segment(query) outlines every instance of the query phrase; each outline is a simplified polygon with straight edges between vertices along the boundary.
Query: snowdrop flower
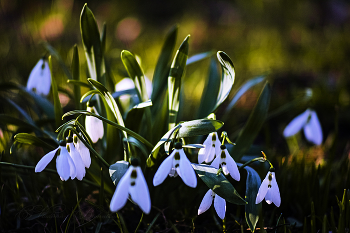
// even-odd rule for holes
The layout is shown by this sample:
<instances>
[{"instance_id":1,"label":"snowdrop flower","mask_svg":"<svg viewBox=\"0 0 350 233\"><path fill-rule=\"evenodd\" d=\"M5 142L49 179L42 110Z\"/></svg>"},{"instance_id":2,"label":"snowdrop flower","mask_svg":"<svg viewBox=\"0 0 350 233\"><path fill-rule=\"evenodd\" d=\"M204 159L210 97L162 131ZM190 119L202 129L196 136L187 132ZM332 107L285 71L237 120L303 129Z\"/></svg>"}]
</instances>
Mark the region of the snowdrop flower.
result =
<instances>
[{"instance_id":1,"label":"snowdrop flower","mask_svg":"<svg viewBox=\"0 0 350 233\"><path fill-rule=\"evenodd\" d=\"M115 91L122 91L132 89L136 88L133 80L129 78L123 78L122 80L117 83L115 87ZM152 82L145 76L144 76L146 88L147 93L148 97L150 97L152 93ZM124 96L123 94L120 98L125 99L129 98L127 97L128 95L126 94Z\"/></svg>"},{"instance_id":2,"label":"snowdrop flower","mask_svg":"<svg viewBox=\"0 0 350 233\"><path fill-rule=\"evenodd\" d=\"M265 197L266 202L269 204L273 203L278 207L280 206L281 202L280 194L275 175L274 169L272 167L261 184L260 189L259 187L258 193L256 199L256 204L259 204Z\"/></svg>"},{"instance_id":3,"label":"snowdrop flower","mask_svg":"<svg viewBox=\"0 0 350 233\"><path fill-rule=\"evenodd\" d=\"M221 219L223 219L225 218L226 206L226 202L223 198L216 194L210 189L209 189L202 200L198 210L198 215L202 214L203 213L209 209L212 204L212 203L214 199L214 207L216 211L216 212Z\"/></svg>"},{"instance_id":4,"label":"snowdrop flower","mask_svg":"<svg viewBox=\"0 0 350 233\"><path fill-rule=\"evenodd\" d=\"M316 112L310 109L307 109L307 110L293 119L286 127L283 132L284 137L289 137L294 135L297 133L303 128L306 139L311 142L317 145L321 145L323 138L322 129L318 118Z\"/></svg>"},{"instance_id":5,"label":"snowdrop flower","mask_svg":"<svg viewBox=\"0 0 350 233\"><path fill-rule=\"evenodd\" d=\"M81 140L74 133L73 137L74 145L76 149L79 153L83 162L85 167L88 168L90 167L91 163L90 151L89 150ZM81 133L80 134L81 136Z\"/></svg>"},{"instance_id":6,"label":"snowdrop flower","mask_svg":"<svg viewBox=\"0 0 350 233\"><path fill-rule=\"evenodd\" d=\"M56 164L56 168L58 173L62 181L68 180L71 176L73 180L74 179L76 175L76 170L75 165L66 148L66 142L64 141L60 141L59 147L56 149L48 153L44 156L41 159L37 164L35 168L35 172L40 172L44 170L54 157L56 155L57 155Z\"/></svg>"},{"instance_id":7,"label":"snowdrop flower","mask_svg":"<svg viewBox=\"0 0 350 233\"><path fill-rule=\"evenodd\" d=\"M29 90L33 91L38 94L47 96L49 94L51 85L51 75L48 63L44 58L41 58L32 70L29 76L27 83L27 90Z\"/></svg>"},{"instance_id":8,"label":"snowdrop flower","mask_svg":"<svg viewBox=\"0 0 350 233\"><path fill-rule=\"evenodd\" d=\"M71 177L72 179L76 178L79 180L82 180L86 173L85 168L85 166L80 154L79 153L75 147L73 143L73 139L72 137L68 137L67 140L67 144L66 146L67 150L73 161L76 169L76 176L74 177L75 178Z\"/></svg>"},{"instance_id":9,"label":"snowdrop flower","mask_svg":"<svg viewBox=\"0 0 350 233\"><path fill-rule=\"evenodd\" d=\"M194 188L197 186L197 178L195 172L182 147L180 142L175 143L175 148L169 156L162 162L154 176L153 182L154 186L156 186L162 183L168 175L172 176L176 176L177 173L187 186Z\"/></svg>"},{"instance_id":10,"label":"snowdrop flower","mask_svg":"<svg viewBox=\"0 0 350 233\"><path fill-rule=\"evenodd\" d=\"M218 156L219 156L221 152L220 147L221 144L218 137L217 132L212 132L214 133L210 133L206 139L203 144L206 147L200 149L198 155L198 163L200 164L203 162L209 163L210 162L214 159L215 155Z\"/></svg>"},{"instance_id":11,"label":"snowdrop flower","mask_svg":"<svg viewBox=\"0 0 350 233\"><path fill-rule=\"evenodd\" d=\"M125 205L130 194L131 198L141 209L144 213L148 214L151 209L151 201L149 192L147 184L137 159L133 159L130 166L124 175L120 180L117 186L114 194L111 200L110 207L111 212L116 212L119 210Z\"/></svg>"},{"instance_id":12,"label":"snowdrop flower","mask_svg":"<svg viewBox=\"0 0 350 233\"><path fill-rule=\"evenodd\" d=\"M230 174L232 178L238 181L240 180L240 174L237 166L235 162L228 152L225 145L221 145L220 147L221 151L220 153L214 160L210 165L216 168L220 168L221 167L224 174L226 175Z\"/></svg>"},{"instance_id":13,"label":"snowdrop flower","mask_svg":"<svg viewBox=\"0 0 350 233\"><path fill-rule=\"evenodd\" d=\"M86 116L85 123L85 128L93 143L96 143L98 140L103 138L104 131L103 124L102 120L92 116ZM94 107L87 106L87 111L91 112L97 115L99 115L95 107L93 106Z\"/></svg>"}]
</instances>

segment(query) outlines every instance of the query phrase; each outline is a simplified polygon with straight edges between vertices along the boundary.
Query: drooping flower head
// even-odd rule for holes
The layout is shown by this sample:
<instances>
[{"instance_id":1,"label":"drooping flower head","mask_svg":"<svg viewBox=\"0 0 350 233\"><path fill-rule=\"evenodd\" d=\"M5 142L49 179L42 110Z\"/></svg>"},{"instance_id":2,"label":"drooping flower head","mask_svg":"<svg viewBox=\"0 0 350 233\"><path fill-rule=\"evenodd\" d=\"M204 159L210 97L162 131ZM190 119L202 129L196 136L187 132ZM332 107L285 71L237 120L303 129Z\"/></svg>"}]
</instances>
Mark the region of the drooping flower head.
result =
<instances>
[{"instance_id":1,"label":"drooping flower head","mask_svg":"<svg viewBox=\"0 0 350 233\"><path fill-rule=\"evenodd\" d=\"M90 167L91 163L90 151L89 150L85 145L79 138L78 136L74 134L73 137L74 145L77 150L79 153L81 157L85 167L88 168ZM80 134L81 136L81 133Z\"/></svg>"},{"instance_id":2,"label":"drooping flower head","mask_svg":"<svg viewBox=\"0 0 350 233\"><path fill-rule=\"evenodd\" d=\"M260 189L259 187L258 193L256 199L256 204L259 204L265 197L266 202L269 204L273 203L278 207L279 207L281 203L281 199L280 194L275 175L274 168L271 168L270 170L261 184Z\"/></svg>"},{"instance_id":3,"label":"drooping flower head","mask_svg":"<svg viewBox=\"0 0 350 233\"><path fill-rule=\"evenodd\" d=\"M110 207L111 212L116 212L119 210L125 205L130 194L131 198L141 209L144 213L148 214L151 209L151 201L148 187L145 179L137 159L133 159L130 166L124 175L120 180L117 186L114 194L111 200Z\"/></svg>"},{"instance_id":4,"label":"drooping flower head","mask_svg":"<svg viewBox=\"0 0 350 233\"><path fill-rule=\"evenodd\" d=\"M43 58L38 61L38 62L34 67L31 72L28 79L26 88L29 90L33 91L38 94L47 96L49 94L51 86L51 75L48 63L44 58Z\"/></svg>"},{"instance_id":5,"label":"drooping flower head","mask_svg":"<svg viewBox=\"0 0 350 233\"><path fill-rule=\"evenodd\" d=\"M99 119L95 117L91 116L86 116L85 123L85 128L93 143L96 143L98 140L103 138L104 130L103 126L103 122ZM94 107L87 106L87 111L91 112L97 115L99 115L95 107L93 106Z\"/></svg>"},{"instance_id":6,"label":"drooping flower head","mask_svg":"<svg viewBox=\"0 0 350 233\"><path fill-rule=\"evenodd\" d=\"M56 168L59 175L62 180L65 181L69 179L71 177L73 180L76 176L76 170L75 165L66 148L66 142L64 141L60 141L59 146L58 148L48 153L41 158L41 159L37 164L35 168L35 172L40 172L44 170L54 157L56 155L57 155L56 162Z\"/></svg>"},{"instance_id":7,"label":"drooping flower head","mask_svg":"<svg viewBox=\"0 0 350 233\"><path fill-rule=\"evenodd\" d=\"M302 128L304 132L306 139L316 145L321 145L323 140L323 135L321 126L318 118L316 112L310 109L307 109L307 110L293 119L286 127L283 132L284 137L289 137L294 135L300 131Z\"/></svg>"},{"instance_id":8,"label":"drooping flower head","mask_svg":"<svg viewBox=\"0 0 350 233\"><path fill-rule=\"evenodd\" d=\"M74 163L76 170L76 177L78 180L82 180L86 173L85 168L85 166L80 154L79 153L75 147L73 143L73 139L72 137L68 137L67 139L67 143L66 147L68 152ZM73 177L70 178L74 179Z\"/></svg>"},{"instance_id":9,"label":"drooping flower head","mask_svg":"<svg viewBox=\"0 0 350 233\"><path fill-rule=\"evenodd\" d=\"M221 152L220 147L221 144L219 140L217 132L212 132L214 133L210 133L206 139L203 144L205 147L206 148L201 148L198 153L198 163L200 164L203 162L210 163L215 157L216 156L214 155L219 156Z\"/></svg>"},{"instance_id":10,"label":"drooping flower head","mask_svg":"<svg viewBox=\"0 0 350 233\"><path fill-rule=\"evenodd\" d=\"M224 174L226 175L230 174L232 178L238 181L240 180L240 174L237 166L234 160L230 155L227 150L225 145L221 145L220 147L221 151L219 157L218 155L210 165L216 168L220 168L221 167Z\"/></svg>"},{"instance_id":11,"label":"drooping flower head","mask_svg":"<svg viewBox=\"0 0 350 233\"><path fill-rule=\"evenodd\" d=\"M214 202L214 207L216 212L221 219L224 219L225 217L226 207L226 203L225 199L224 199L218 195L210 189L209 189L203 198L198 210L198 215L202 214L203 213L209 209L212 204L213 200Z\"/></svg>"},{"instance_id":12,"label":"drooping flower head","mask_svg":"<svg viewBox=\"0 0 350 233\"><path fill-rule=\"evenodd\" d=\"M197 186L197 179L196 174L182 147L182 144L179 142L175 143L175 148L169 156L162 162L154 176L153 181L154 186L161 185L168 175L176 176L174 175L178 174L187 186L194 188Z\"/></svg>"}]
</instances>

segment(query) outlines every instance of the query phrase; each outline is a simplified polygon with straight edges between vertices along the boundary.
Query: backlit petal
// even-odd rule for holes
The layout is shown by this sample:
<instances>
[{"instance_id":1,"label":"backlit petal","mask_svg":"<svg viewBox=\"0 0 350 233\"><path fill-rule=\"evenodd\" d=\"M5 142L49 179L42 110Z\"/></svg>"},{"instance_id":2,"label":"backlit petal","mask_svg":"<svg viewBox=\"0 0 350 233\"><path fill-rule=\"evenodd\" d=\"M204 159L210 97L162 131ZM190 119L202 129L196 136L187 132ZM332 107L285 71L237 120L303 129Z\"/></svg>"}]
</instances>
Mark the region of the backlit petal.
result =
<instances>
[{"instance_id":1,"label":"backlit petal","mask_svg":"<svg viewBox=\"0 0 350 233\"><path fill-rule=\"evenodd\" d=\"M274 204L278 207L280 206L281 202L281 200L279 188L275 177L275 173L273 171L272 174L273 172L273 177L271 182L271 186L272 186L270 191L271 193L271 199Z\"/></svg>"},{"instance_id":2,"label":"backlit petal","mask_svg":"<svg viewBox=\"0 0 350 233\"><path fill-rule=\"evenodd\" d=\"M211 144L210 146L207 150L207 153L205 161L206 163L210 163L214 158L215 156L215 146L214 148Z\"/></svg>"},{"instance_id":3,"label":"backlit petal","mask_svg":"<svg viewBox=\"0 0 350 233\"><path fill-rule=\"evenodd\" d=\"M56 153L59 148L56 149L50 152L43 156L37 164L35 168L35 172L40 172L44 169L45 169L48 164L49 163L51 162Z\"/></svg>"},{"instance_id":4,"label":"backlit petal","mask_svg":"<svg viewBox=\"0 0 350 233\"><path fill-rule=\"evenodd\" d=\"M81 157L85 167L88 168L90 167L91 163L90 151L89 150L82 141L78 138L77 139L77 144L76 142L75 146L79 153Z\"/></svg>"},{"instance_id":5,"label":"backlit petal","mask_svg":"<svg viewBox=\"0 0 350 233\"><path fill-rule=\"evenodd\" d=\"M265 199L268 204L271 204L272 202L272 195L271 188L268 188L267 192L265 196Z\"/></svg>"},{"instance_id":6,"label":"backlit petal","mask_svg":"<svg viewBox=\"0 0 350 233\"><path fill-rule=\"evenodd\" d=\"M319 120L315 111L311 111L311 116L309 121L304 127L304 133L307 140L317 145L321 145L323 140L323 135L321 126Z\"/></svg>"},{"instance_id":7,"label":"backlit petal","mask_svg":"<svg viewBox=\"0 0 350 233\"><path fill-rule=\"evenodd\" d=\"M180 151L179 149L180 157L180 164L179 168L181 172L180 171L180 176L184 182L184 183L190 187L195 188L197 185L197 179L196 174L191 164L183 150L182 148Z\"/></svg>"},{"instance_id":8,"label":"backlit petal","mask_svg":"<svg viewBox=\"0 0 350 233\"><path fill-rule=\"evenodd\" d=\"M308 108L307 110L293 119L286 127L283 132L284 137L289 137L294 135L302 129L307 122L308 118L310 114L310 110Z\"/></svg>"},{"instance_id":9,"label":"backlit petal","mask_svg":"<svg viewBox=\"0 0 350 233\"><path fill-rule=\"evenodd\" d=\"M51 75L48 63L44 59L40 59L33 69L32 70L29 76L27 84L27 88L28 90L32 90L38 94L47 96L49 94L51 86Z\"/></svg>"},{"instance_id":10,"label":"backlit petal","mask_svg":"<svg viewBox=\"0 0 350 233\"><path fill-rule=\"evenodd\" d=\"M150 212L151 208L151 201L148 186L141 169L139 166L137 168L136 166L137 176L134 186L130 186L130 192L132 200L140 207L143 212L147 214Z\"/></svg>"},{"instance_id":11,"label":"backlit petal","mask_svg":"<svg viewBox=\"0 0 350 233\"><path fill-rule=\"evenodd\" d=\"M261 184L257 195L255 204L257 204L261 202L265 197L268 190L268 186L269 182L268 177L269 173L268 173L265 178Z\"/></svg>"},{"instance_id":12,"label":"backlit petal","mask_svg":"<svg viewBox=\"0 0 350 233\"><path fill-rule=\"evenodd\" d=\"M58 173L62 180L66 181L67 180L68 180L71 175L71 169L70 163L69 161L70 157L66 148L62 146L60 146L61 150L59 155L57 156L56 163L56 168ZM74 167L74 171L75 171L75 167ZM74 163L73 165L74 166Z\"/></svg>"},{"instance_id":13,"label":"backlit petal","mask_svg":"<svg viewBox=\"0 0 350 233\"><path fill-rule=\"evenodd\" d=\"M132 171L132 167L131 165L119 182L117 186L113 196L110 203L110 209L112 212L116 212L120 210L126 203L129 195L130 181L130 176Z\"/></svg>"},{"instance_id":14,"label":"backlit petal","mask_svg":"<svg viewBox=\"0 0 350 233\"><path fill-rule=\"evenodd\" d=\"M154 176L153 181L153 185L156 186L162 183L164 183L163 182L170 172L171 168L172 168L174 155L175 149L171 154L170 156L169 156L162 162Z\"/></svg>"},{"instance_id":15,"label":"backlit petal","mask_svg":"<svg viewBox=\"0 0 350 233\"><path fill-rule=\"evenodd\" d=\"M206 157L206 150L208 149L204 148L201 148L198 153L198 164L200 164L205 161Z\"/></svg>"},{"instance_id":16,"label":"backlit petal","mask_svg":"<svg viewBox=\"0 0 350 233\"><path fill-rule=\"evenodd\" d=\"M86 130L91 139L93 143L95 143L100 139L102 139L104 132L103 126L103 122L99 119L95 117L91 116L86 116L85 124L86 128ZM96 114L97 115L99 115L95 107L88 107L87 110Z\"/></svg>"},{"instance_id":17,"label":"backlit petal","mask_svg":"<svg viewBox=\"0 0 350 233\"><path fill-rule=\"evenodd\" d=\"M211 166L218 169L220 165L221 159L220 155L216 157L211 164Z\"/></svg>"},{"instance_id":18,"label":"backlit petal","mask_svg":"<svg viewBox=\"0 0 350 233\"><path fill-rule=\"evenodd\" d=\"M214 207L216 211L216 212L221 219L224 219L225 217L226 207L226 203L225 199L224 199L216 194L215 193L214 203Z\"/></svg>"},{"instance_id":19,"label":"backlit petal","mask_svg":"<svg viewBox=\"0 0 350 233\"><path fill-rule=\"evenodd\" d=\"M73 143L72 141L72 143L68 143L70 150L70 152L69 153L74 163L76 170L76 177L78 180L82 180L85 175L85 166L82 159L80 154L79 153L76 149Z\"/></svg>"},{"instance_id":20,"label":"backlit petal","mask_svg":"<svg viewBox=\"0 0 350 233\"><path fill-rule=\"evenodd\" d=\"M209 189L204 196L199 207L198 211L198 215L202 214L203 213L209 209L213 201L213 191L210 189Z\"/></svg>"},{"instance_id":21,"label":"backlit petal","mask_svg":"<svg viewBox=\"0 0 350 233\"><path fill-rule=\"evenodd\" d=\"M226 165L227 169L229 172L232 178L238 181L240 180L240 174L237 166L235 162L228 152L226 148L225 150L226 158Z\"/></svg>"}]
</instances>

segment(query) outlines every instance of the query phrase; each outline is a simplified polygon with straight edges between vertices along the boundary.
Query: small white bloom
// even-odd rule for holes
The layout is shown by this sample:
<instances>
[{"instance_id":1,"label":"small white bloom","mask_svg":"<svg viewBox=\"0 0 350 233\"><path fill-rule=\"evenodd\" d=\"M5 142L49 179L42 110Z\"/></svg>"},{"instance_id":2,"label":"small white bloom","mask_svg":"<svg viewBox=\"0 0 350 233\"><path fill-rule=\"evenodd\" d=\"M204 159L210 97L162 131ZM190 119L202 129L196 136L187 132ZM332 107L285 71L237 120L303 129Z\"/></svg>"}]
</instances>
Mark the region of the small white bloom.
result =
<instances>
[{"instance_id":1,"label":"small white bloom","mask_svg":"<svg viewBox=\"0 0 350 233\"><path fill-rule=\"evenodd\" d=\"M115 87L115 91L122 91L132 89L136 88L133 80L129 78L123 78L122 80L117 83ZM152 82L145 76L144 76L146 88L147 94L150 99L152 92ZM119 98L125 99L129 98L127 94L123 95Z\"/></svg>"},{"instance_id":2,"label":"small white bloom","mask_svg":"<svg viewBox=\"0 0 350 233\"><path fill-rule=\"evenodd\" d=\"M85 128L93 143L96 143L98 140L103 138L104 131L103 124L102 120L92 116L86 116L85 123ZM87 110L87 111L91 112L97 115L99 115L95 107L89 107L88 105Z\"/></svg>"},{"instance_id":3,"label":"small white bloom","mask_svg":"<svg viewBox=\"0 0 350 233\"><path fill-rule=\"evenodd\" d=\"M155 174L153 181L154 187L162 183L168 175L175 176L178 174L187 186L194 188L197 186L197 179L196 174L191 164L183 150L181 143L175 143L175 148L173 151L162 163Z\"/></svg>"},{"instance_id":4,"label":"small white bloom","mask_svg":"<svg viewBox=\"0 0 350 233\"><path fill-rule=\"evenodd\" d=\"M221 219L223 219L225 218L226 206L226 202L223 198L216 194L210 189L209 189L202 200L198 210L198 215L202 214L203 213L209 209L212 204L212 203L214 199L214 207L216 211L216 212Z\"/></svg>"},{"instance_id":5,"label":"small white bloom","mask_svg":"<svg viewBox=\"0 0 350 233\"><path fill-rule=\"evenodd\" d=\"M86 173L85 168L85 166L80 154L79 153L76 149L73 143L73 138L71 137L69 137L67 141L67 145L66 146L67 150L73 161L76 169L76 177L78 180L82 180ZM73 177L72 178L73 180Z\"/></svg>"},{"instance_id":6,"label":"small white bloom","mask_svg":"<svg viewBox=\"0 0 350 233\"><path fill-rule=\"evenodd\" d=\"M256 199L256 204L259 204L265 197L266 202L269 204L273 203L278 207L280 206L281 202L280 194L279 189L275 176L275 172L273 171L269 171L262 183L258 191L258 193Z\"/></svg>"},{"instance_id":7,"label":"small white bloom","mask_svg":"<svg viewBox=\"0 0 350 233\"><path fill-rule=\"evenodd\" d=\"M225 145L221 145L220 147L221 151L220 153L214 160L210 165L216 168L220 168L221 167L224 174L226 175L230 174L232 178L238 181L240 180L240 174L237 166L234 160L230 155L227 150Z\"/></svg>"},{"instance_id":8,"label":"small white bloom","mask_svg":"<svg viewBox=\"0 0 350 233\"><path fill-rule=\"evenodd\" d=\"M307 109L307 110L293 119L286 127L283 132L284 137L289 137L294 135L297 133L302 129L304 130L304 133L307 140L317 145L321 145L322 144L323 136L322 129L318 118L316 112L310 109Z\"/></svg>"},{"instance_id":9,"label":"small white bloom","mask_svg":"<svg viewBox=\"0 0 350 233\"><path fill-rule=\"evenodd\" d=\"M41 58L32 70L29 76L27 83L27 90L29 90L33 91L38 94L47 96L49 94L51 86L51 75L48 63L44 58Z\"/></svg>"},{"instance_id":10,"label":"small white bloom","mask_svg":"<svg viewBox=\"0 0 350 233\"><path fill-rule=\"evenodd\" d=\"M221 145L218 137L217 132L212 132L214 133L210 133L206 139L203 144L206 147L200 149L198 155L198 163L200 164L203 162L209 163L210 162L214 159L215 155L218 156L219 156L221 152L220 148L220 144Z\"/></svg>"},{"instance_id":11,"label":"small white bloom","mask_svg":"<svg viewBox=\"0 0 350 233\"><path fill-rule=\"evenodd\" d=\"M119 210L125 205L130 194L131 198L141 209L144 213L148 214L151 209L151 201L149 192L147 184L141 169L136 159L132 160L132 161L130 166L124 175L120 180L117 186L114 194L111 200L110 207L111 212L116 212Z\"/></svg>"},{"instance_id":12,"label":"small white bloom","mask_svg":"<svg viewBox=\"0 0 350 233\"><path fill-rule=\"evenodd\" d=\"M67 180L71 177L73 179L75 178L76 174L76 169L73 161L69 154L67 149L66 148L66 143L65 141L61 141L59 147L56 149L48 153L44 156L41 159L37 164L35 168L35 172L40 172L45 169L49 162L51 162L55 155L57 154L56 164L56 168L58 173L60 177L63 181Z\"/></svg>"},{"instance_id":13,"label":"small white bloom","mask_svg":"<svg viewBox=\"0 0 350 233\"><path fill-rule=\"evenodd\" d=\"M90 167L91 163L90 151L89 150L81 140L75 134L73 137L74 145L76 149L79 153L81 157L85 167L88 168ZM81 136L81 133L80 134Z\"/></svg>"}]
</instances>

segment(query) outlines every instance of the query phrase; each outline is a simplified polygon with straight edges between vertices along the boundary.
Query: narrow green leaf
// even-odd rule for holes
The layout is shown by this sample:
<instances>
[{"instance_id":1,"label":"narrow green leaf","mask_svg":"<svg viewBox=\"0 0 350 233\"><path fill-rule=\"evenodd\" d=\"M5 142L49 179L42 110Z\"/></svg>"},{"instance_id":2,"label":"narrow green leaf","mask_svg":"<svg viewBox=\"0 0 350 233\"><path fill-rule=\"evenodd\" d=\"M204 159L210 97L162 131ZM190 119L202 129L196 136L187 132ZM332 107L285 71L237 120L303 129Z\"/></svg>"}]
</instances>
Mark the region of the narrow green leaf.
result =
<instances>
[{"instance_id":1,"label":"narrow green leaf","mask_svg":"<svg viewBox=\"0 0 350 233\"><path fill-rule=\"evenodd\" d=\"M170 70L171 59L175 49L177 35L178 31L178 26L173 26L167 35L166 39L164 43L159 57L156 65L153 77L153 83L152 81L153 87L152 95L151 99L154 101L159 101L162 103L164 101L159 98L161 97L162 93L166 88L168 75Z\"/></svg>"},{"instance_id":2,"label":"narrow green leaf","mask_svg":"<svg viewBox=\"0 0 350 233\"><path fill-rule=\"evenodd\" d=\"M244 127L240 133L236 141L236 145L231 149L230 154L234 155L235 160L239 161L243 155L250 147L260 130L262 126L265 121L268 111L270 102L271 92L268 82L267 81L253 110L250 115Z\"/></svg>"},{"instance_id":3,"label":"narrow green leaf","mask_svg":"<svg viewBox=\"0 0 350 233\"><path fill-rule=\"evenodd\" d=\"M11 105L24 117L27 122L29 122L29 123L34 125L35 124L31 117L29 116L27 112L13 101L10 99L6 99L8 98L4 99Z\"/></svg>"},{"instance_id":4,"label":"narrow green leaf","mask_svg":"<svg viewBox=\"0 0 350 233\"><path fill-rule=\"evenodd\" d=\"M72 66L71 67L72 71L72 75L73 79L76 83L80 83L80 68L79 55L77 45L74 45L72 62ZM80 86L76 85L74 85L74 93L75 107L78 109L82 109L82 107L80 103L81 93Z\"/></svg>"},{"instance_id":5,"label":"narrow green leaf","mask_svg":"<svg viewBox=\"0 0 350 233\"><path fill-rule=\"evenodd\" d=\"M247 203L239 194L232 185L226 178L222 173L217 174L219 169L217 169L208 165L196 164L192 163L191 165L205 184L217 194L228 202L239 205L246 205Z\"/></svg>"},{"instance_id":6,"label":"narrow green leaf","mask_svg":"<svg viewBox=\"0 0 350 233\"><path fill-rule=\"evenodd\" d=\"M41 132L41 129L34 124L27 122L21 120L12 116L4 114L0 114L0 121L2 124L6 124L15 125L19 127L28 128L34 130L40 130Z\"/></svg>"},{"instance_id":7,"label":"narrow green leaf","mask_svg":"<svg viewBox=\"0 0 350 233\"><path fill-rule=\"evenodd\" d=\"M188 42L189 38L189 34L180 46L173 60L169 74L168 81L168 97L169 103L168 107L169 113L169 124L168 128L170 129L174 127L176 123L177 114L179 109L180 96L181 84L181 80L184 75L188 56L188 52L189 46Z\"/></svg>"},{"instance_id":8,"label":"narrow green leaf","mask_svg":"<svg viewBox=\"0 0 350 233\"><path fill-rule=\"evenodd\" d=\"M58 146L58 145L57 141L55 141L57 145L56 147L51 145L37 137L33 135L26 133L19 133L14 136L14 142L18 143L35 145L36 146L42 147L53 150L54 149Z\"/></svg>"},{"instance_id":9,"label":"narrow green leaf","mask_svg":"<svg viewBox=\"0 0 350 233\"><path fill-rule=\"evenodd\" d=\"M222 71L222 76L220 88L216 104L213 111L212 112L216 111L216 110L224 101L228 96L231 90L235 80L235 73L233 64L229 56L225 53L221 51L220 51L218 52L217 53L217 57L221 65Z\"/></svg>"},{"instance_id":10,"label":"narrow green leaf","mask_svg":"<svg viewBox=\"0 0 350 233\"><path fill-rule=\"evenodd\" d=\"M104 22L103 27L101 35L101 44L102 54L104 54L106 49L106 43L107 33L106 22L105 24Z\"/></svg>"},{"instance_id":11,"label":"narrow green leaf","mask_svg":"<svg viewBox=\"0 0 350 233\"><path fill-rule=\"evenodd\" d=\"M48 58L49 68L50 66L51 78L52 92L54 104L54 110L55 116L56 128L57 128L61 125L62 121L62 117L63 113L60 102L59 97L57 84L56 82L54 73L52 67L52 60L50 55Z\"/></svg>"},{"instance_id":12,"label":"narrow green leaf","mask_svg":"<svg viewBox=\"0 0 350 233\"><path fill-rule=\"evenodd\" d=\"M87 61L88 66L90 75L92 79L97 81L101 81L102 73L102 61L103 57L101 45L100 36L97 24L94 16L91 10L87 6L87 4L85 4L82 10L80 18L80 26L83 44Z\"/></svg>"},{"instance_id":13,"label":"narrow green leaf","mask_svg":"<svg viewBox=\"0 0 350 233\"><path fill-rule=\"evenodd\" d=\"M109 168L109 173L113 183L116 187L120 180L126 172L128 170L129 164L127 161L119 161L114 164L112 164Z\"/></svg>"}]
</instances>

